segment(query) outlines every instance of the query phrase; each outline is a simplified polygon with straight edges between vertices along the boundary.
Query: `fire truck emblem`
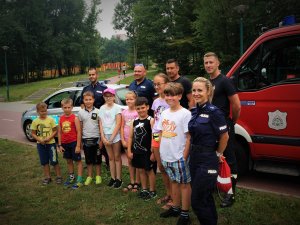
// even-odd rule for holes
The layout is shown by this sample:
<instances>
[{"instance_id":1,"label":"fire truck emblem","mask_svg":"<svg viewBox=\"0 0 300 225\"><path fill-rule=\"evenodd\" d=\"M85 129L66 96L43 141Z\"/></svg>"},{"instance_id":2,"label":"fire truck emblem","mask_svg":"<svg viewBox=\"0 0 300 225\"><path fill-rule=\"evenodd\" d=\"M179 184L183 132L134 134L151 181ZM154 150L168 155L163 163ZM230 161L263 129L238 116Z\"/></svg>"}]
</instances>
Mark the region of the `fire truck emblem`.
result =
<instances>
[{"instance_id":1,"label":"fire truck emblem","mask_svg":"<svg viewBox=\"0 0 300 225\"><path fill-rule=\"evenodd\" d=\"M277 110L273 112L268 112L268 113L269 118L268 125L271 129L279 130L284 129L287 127L287 120L286 122L287 113L285 112L281 112L278 110Z\"/></svg>"}]
</instances>

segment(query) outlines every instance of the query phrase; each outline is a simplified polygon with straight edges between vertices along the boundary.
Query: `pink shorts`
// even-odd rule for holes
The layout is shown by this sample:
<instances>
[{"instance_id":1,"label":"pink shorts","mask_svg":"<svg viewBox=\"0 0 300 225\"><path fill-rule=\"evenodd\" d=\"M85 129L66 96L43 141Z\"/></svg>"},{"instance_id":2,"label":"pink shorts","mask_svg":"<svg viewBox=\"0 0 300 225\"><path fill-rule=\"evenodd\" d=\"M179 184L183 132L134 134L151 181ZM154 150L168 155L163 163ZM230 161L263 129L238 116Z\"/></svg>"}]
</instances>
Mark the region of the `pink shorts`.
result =
<instances>
[{"instance_id":1,"label":"pink shorts","mask_svg":"<svg viewBox=\"0 0 300 225\"><path fill-rule=\"evenodd\" d=\"M158 133L153 133L152 135L152 139L151 146L155 148L159 148L160 144L159 135Z\"/></svg>"}]
</instances>

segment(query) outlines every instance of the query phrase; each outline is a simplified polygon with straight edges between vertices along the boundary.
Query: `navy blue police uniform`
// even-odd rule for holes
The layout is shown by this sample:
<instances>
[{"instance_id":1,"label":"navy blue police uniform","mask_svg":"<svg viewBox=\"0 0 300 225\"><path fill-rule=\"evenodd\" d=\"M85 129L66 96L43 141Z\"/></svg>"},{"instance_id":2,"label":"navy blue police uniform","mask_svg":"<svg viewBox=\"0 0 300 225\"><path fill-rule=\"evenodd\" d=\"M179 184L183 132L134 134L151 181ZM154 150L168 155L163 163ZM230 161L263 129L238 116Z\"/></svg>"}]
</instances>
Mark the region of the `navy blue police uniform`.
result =
<instances>
[{"instance_id":1,"label":"navy blue police uniform","mask_svg":"<svg viewBox=\"0 0 300 225\"><path fill-rule=\"evenodd\" d=\"M216 153L220 136L220 135L228 131L225 118L223 112L215 106L207 102L203 105L199 106L197 103L197 106L191 110L192 116L188 126L191 137L190 158L191 186L192 187L191 202L192 207L201 225L217 225L217 213L215 204L212 193L213 193L217 180L219 163L219 158Z\"/></svg>"},{"instance_id":2,"label":"navy blue police uniform","mask_svg":"<svg viewBox=\"0 0 300 225\"><path fill-rule=\"evenodd\" d=\"M98 82L94 85L90 84L83 88L83 90L81 94L81 104L83 104L83 93L88 92L86 91L91 91L94 95L94 100L95 98L94 105L95 107L99 109L105 102L103 96L103 92L106 88L107 90L107 86Z\"/></svg>"},{"instance_id":3,"label":"navy blue police uniform","mask_svg":"<svg viewBox=\"0 0 300 225\"><path fill-rule=\"evenodd\" d=\"M137 95L139 97L143 97L147 98L150 108L150 110L153 102L153 98L155 94L155 91L154 86L152 81L146 78L139 84L138 85L136 81L133 81L129 86L129 90L134 91Z\"/></svg>"}]
</instances>

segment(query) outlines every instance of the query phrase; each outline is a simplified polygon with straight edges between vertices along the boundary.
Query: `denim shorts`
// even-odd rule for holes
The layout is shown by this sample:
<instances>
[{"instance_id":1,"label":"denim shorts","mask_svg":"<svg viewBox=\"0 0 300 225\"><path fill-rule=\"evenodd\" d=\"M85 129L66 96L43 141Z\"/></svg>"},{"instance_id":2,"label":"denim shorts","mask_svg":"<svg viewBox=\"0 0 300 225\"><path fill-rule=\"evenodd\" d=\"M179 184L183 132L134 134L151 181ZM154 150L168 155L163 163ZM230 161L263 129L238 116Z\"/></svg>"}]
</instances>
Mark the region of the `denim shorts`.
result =
<instances>
[{"instance_id":1,"label":"denim shorts","mask_svg":"<svg viewBox=\"0 0 300 225\"><path fill-rule=\"evenodd\" d=\"M50 165L54 166L58 164L58 157L56 148L56 144L55 143L51 144L43 144L37 143L37 148L40 160L41 165L44 166L50 163Z\"/></svg>"},{"instance_id":2,"label":"denim shorts","mask_svg":"<svg viewBox=\"0 0 300 225\"><path fill-rule=\"evenodd\" d=\"M182 157L177 161L171 162L167 162L162 160L162 165L163 165L165 170L171 181L174 181L180 184L185 184L191 182L191 177L190 172L188 159L187 161Z\"/></svg>"},{"instance_id":3,"label":"denim shorts","mask_svg":"<svg viewBox=\"0 0 300 225\"><path fill-rule=\"evenodd\" d=\"M115 137L112 142L112 144L116 143L121 140L120 133L118 133ZM111 135L112 134L104 134L105 137L108 141L110 139Z\"/></svg>"}]
</instances>

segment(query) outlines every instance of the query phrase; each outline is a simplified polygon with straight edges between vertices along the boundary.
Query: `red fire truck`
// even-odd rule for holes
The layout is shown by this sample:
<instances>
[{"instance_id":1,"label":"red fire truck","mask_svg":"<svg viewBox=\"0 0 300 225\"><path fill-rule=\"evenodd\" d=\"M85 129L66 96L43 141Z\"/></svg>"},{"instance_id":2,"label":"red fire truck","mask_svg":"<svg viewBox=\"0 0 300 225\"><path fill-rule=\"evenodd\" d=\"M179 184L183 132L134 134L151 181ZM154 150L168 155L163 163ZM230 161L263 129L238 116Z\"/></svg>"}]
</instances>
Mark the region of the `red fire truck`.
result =
<instances>
[{"instance_id":1,"label":"red fire truck","mask_svg":"<svg viewBox=\"0 0 300 225\"><path fill-rule=\"evenodd\" d=\"M237 154L239 173L243 173L251 169L266 172L299 176L300 174L300 25L291 25L282 27L267 31L260 36L255 41L247 50L235 64L227 74L235 83L241 102L242 107L240 117L235 127L237 146L236 154Z\"/></svg>"}]
</instances>

